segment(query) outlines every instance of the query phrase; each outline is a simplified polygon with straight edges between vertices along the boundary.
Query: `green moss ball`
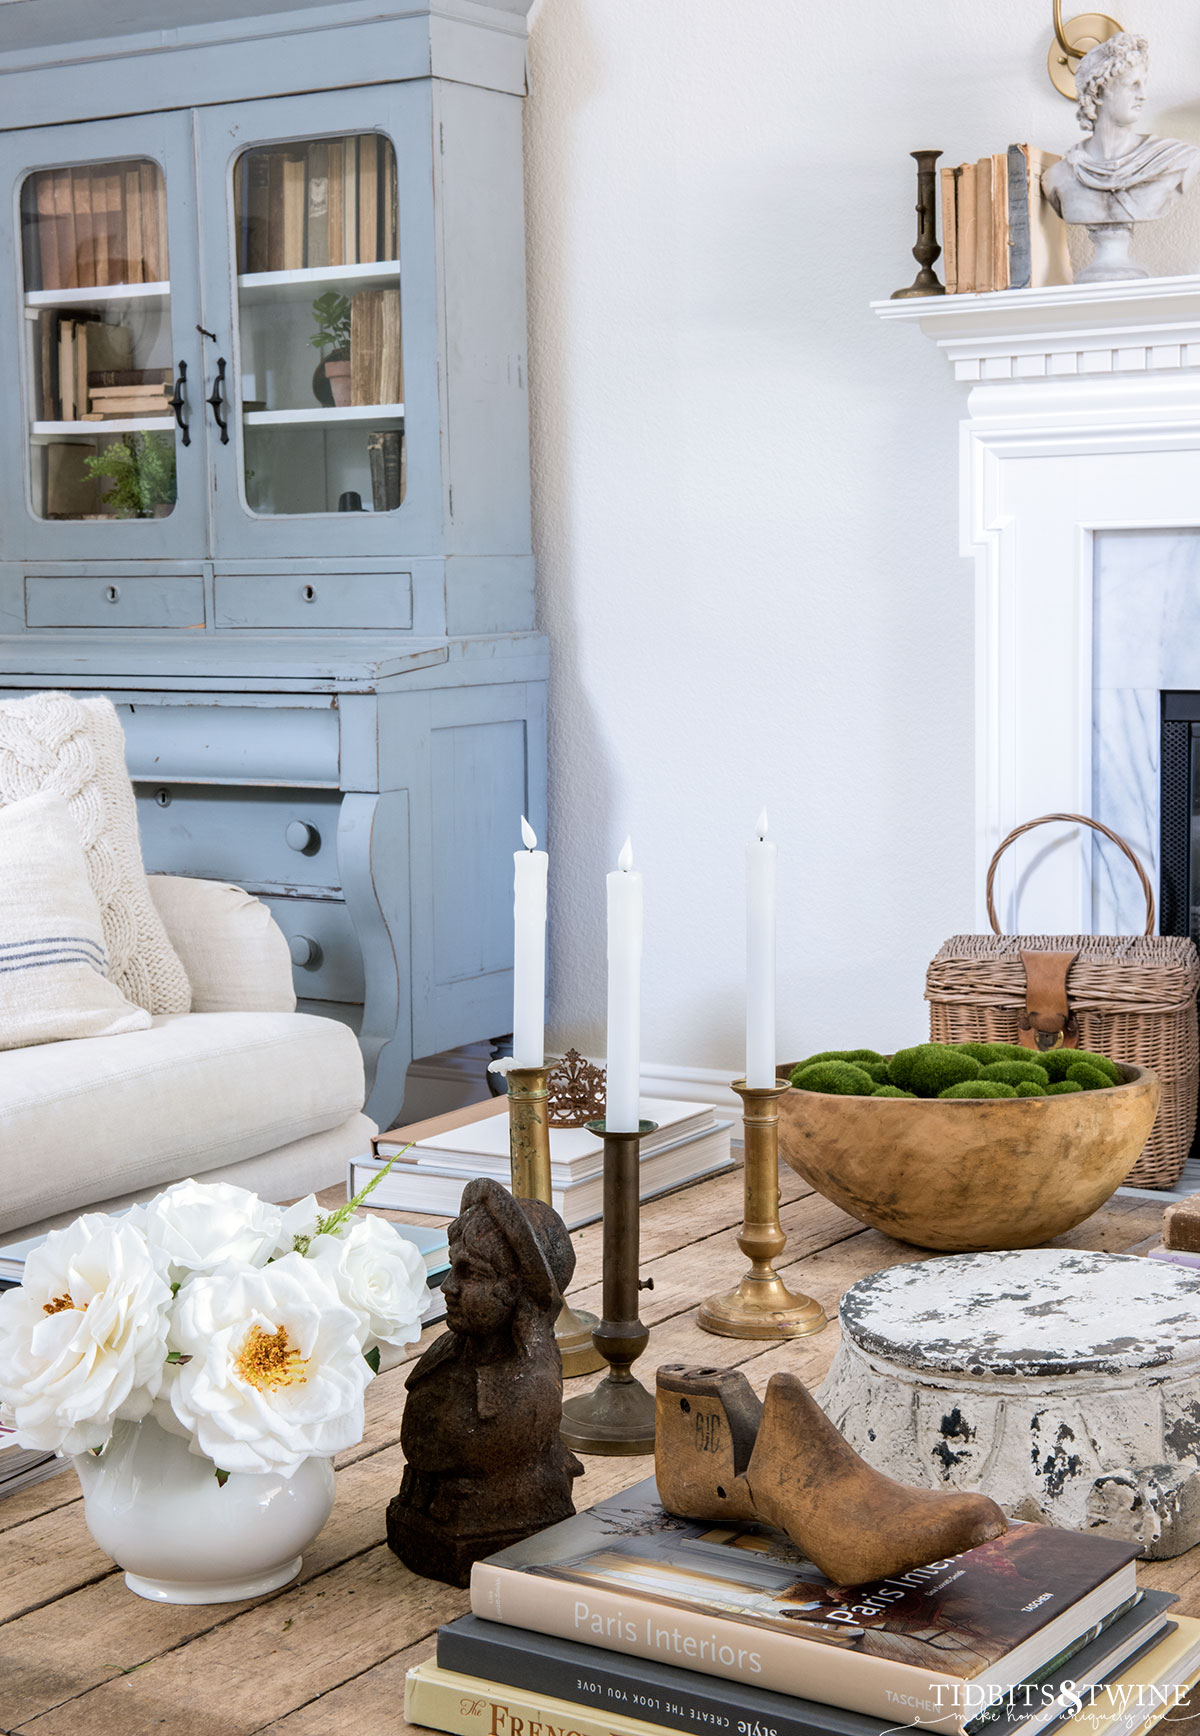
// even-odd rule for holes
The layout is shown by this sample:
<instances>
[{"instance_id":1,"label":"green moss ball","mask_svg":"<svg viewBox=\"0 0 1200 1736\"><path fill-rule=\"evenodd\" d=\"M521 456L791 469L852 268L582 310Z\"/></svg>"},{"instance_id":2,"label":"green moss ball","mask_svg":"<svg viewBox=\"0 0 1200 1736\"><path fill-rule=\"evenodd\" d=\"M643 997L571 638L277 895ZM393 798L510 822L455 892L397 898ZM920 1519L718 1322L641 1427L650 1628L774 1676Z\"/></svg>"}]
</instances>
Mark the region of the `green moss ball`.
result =
<instances>
[{"instance_id":1,"label":"green moss ball","mask_svg":"<svg viewBox=\"0 0 1200 1736\"><path fill-rule=\"evenodd\" d=\"M984 1042L970 1042L950 1045L957 1053L965 1054L978 1061L981 1066L986 1066L1002 1058L999 1046Z\"/></svg>"},{"instance_id":2,"label":"green moss ball","mask_svg":"<svg viewBox=\"0 0 1200 1736\"><path fill-rule=\"evenodd\" d=\"M944 1100L994 1098L1015 1098L1018 1094L1017 1089L998 1080L978 1078L973 1080L963 1080L939 1092L939 1097Z\"/></svg>"},{"instance_id":3,"label":"green moss ball","mask_svg":"<svg viewBox=\"0 0 1200 1736\"><path fill-rule=\"evenodd\" d=\"M880 1097L914 1099L915 1094L901 1089L891 1084L883 1084L878 1086L872 1094L876 1097Z\"/></svg>"},{"instance_id":4,"label":"green moss ball","mask_svg":"<svg viewBox=\"0 0 1200 1736\"><path fill-rule=\"evenodd\" d=\"M883 1056L873 1050L863 1049L856 1050L826 1051L815 1053L802 1060L793 1067L790 1077L794 1084L796 1074L810 1066L830 1061L845 1061L854 1064L877 1063L886 1065Z\"/></svg>"},{"instance_id":5,"label":"green moss ball","mask_svg":"<svg viewBox=\"0 0 1200 1736\"><path fill-rule=\"evenodd\" d=\"M1046 1094L1065 1094L1082 1090L1082 1085L1074 1079L1064 1079L1053 1082L1046 1087Z\"/></svg>"},{"instance_id":6,"label":"green moss ball","mask_svg":"<svg viewBox=\"0 0 1200 1736\"><path fill-rule=\"evenodd\" d=\"M1049 1087L1030 1080L1021 1080L1016 1083L1016 1093L1018 1097L1043 1097L1048 1093Z\"/></svg>"},{"instance_id":7,"label":"green moss ball","mask_svg":"<svg viewBox=\"0 0 1200 1736\"><path fill-rule=\"evenodd\" d=\"M1023 1082L1033 1083L1044 1088L1050 1081L1046 1070L1032 1061L1002 1060L990 1064L983 1069L984 1079L993 1079L1015 1086Z\"/></svg>"},{"instance_id":8,"label":"green moss ball","mask_svg":"<svg viewBox=\"0 0 1200 1736\"><path fill-rule=\"evenodd\" d=\"M1088 1062L1078 1061L1068 1071L1067 1080L1077 1082L1085 1091L1111 1088L1112 1082L1107 1074Z\"/></svg>"},{"instance_id":9,"label":"green moss ball","mask_svg":"<svg viewBox=\"0 0 1200 1736\"><path fill-rule=\"evenodd\" d=\"M1088 1051L1060 1048L1040 1054L1037 1062L1045 1067L1052 1080L1059 1080L1071 1076L1071 1071L1076 1064L1083 1063L1094 1068L1105 1075L1107 1083L1115 1086L1122 1082L1121 1074L1113 1062L1106 1057Z\"/></svg>"},{"instance_id":10,"label":"green moss ball","mask_svg":"<svg viewBox=\"0 0 1200 1736\"><path fill-rule=\"evenodd\" d=\"M881 1060L876 1062L870 1061L861 1061L853 1063L862 1067L878 1085L886 1085L890 1083L889 1065L886 1061Z\"/></svg>"},{"instance_id":11,"label":"green moss ball","mask_svg":"<svg viewBox=\"0 0 1200 1736\"><path fill-rule=\"evenodd\" d=\"M899 1051L893 1056L889 1066L889 1082L919 1096L936 1097L950 1085L978 1078L983 1070L977 1060L946 1045L929 1043Z\"/></svg>"},{"instance_id":12,"label":"green moss ball","mask_svg":"<svg viewBox=\"0 0 1200 1736\"><path fill-rule=\"evenodd\" d=\"M875 1081L861 1068L841 1059L830 1059L798 1068L793 1072L791 1083L798 1089L828 1094L871 1096L876 1088Z\"/></svg>"}]
</instances>

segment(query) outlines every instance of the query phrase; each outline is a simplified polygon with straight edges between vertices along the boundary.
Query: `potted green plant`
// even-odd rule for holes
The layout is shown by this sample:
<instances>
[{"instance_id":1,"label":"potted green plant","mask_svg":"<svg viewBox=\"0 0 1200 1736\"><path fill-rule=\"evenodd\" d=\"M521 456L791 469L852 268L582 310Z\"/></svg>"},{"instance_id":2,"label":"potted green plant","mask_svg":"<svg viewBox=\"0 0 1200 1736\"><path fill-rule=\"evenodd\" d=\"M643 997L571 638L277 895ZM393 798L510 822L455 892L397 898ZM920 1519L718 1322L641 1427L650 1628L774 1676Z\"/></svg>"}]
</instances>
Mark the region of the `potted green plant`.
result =
<instances>
[{"instance_id":1,"label":"potted green plant","mask_svg":"<svg viewBox=\"0 0 1200 1736\"><path fill-rule=\"evenodd\" d=\"M148 518L166 516L176 499L176 468L174 440L152 431L126 433L84 461L90 477L109 484L102 491L102 505L119 518Z\"/></svg>"},{"instance_id":2,"label":"potted green plant","mask_svg":"<svg viewBox=\"0 0 1200 1736\"><path fill-rule=\"evenodd\" d=\"M331 289L313 301L312 309L317 331L308 341L322 352L322 359L313 374L313 391L318 402L326 407L344 407L350 404L350 369L351 299Z\"/></svg>"}]
</instances>

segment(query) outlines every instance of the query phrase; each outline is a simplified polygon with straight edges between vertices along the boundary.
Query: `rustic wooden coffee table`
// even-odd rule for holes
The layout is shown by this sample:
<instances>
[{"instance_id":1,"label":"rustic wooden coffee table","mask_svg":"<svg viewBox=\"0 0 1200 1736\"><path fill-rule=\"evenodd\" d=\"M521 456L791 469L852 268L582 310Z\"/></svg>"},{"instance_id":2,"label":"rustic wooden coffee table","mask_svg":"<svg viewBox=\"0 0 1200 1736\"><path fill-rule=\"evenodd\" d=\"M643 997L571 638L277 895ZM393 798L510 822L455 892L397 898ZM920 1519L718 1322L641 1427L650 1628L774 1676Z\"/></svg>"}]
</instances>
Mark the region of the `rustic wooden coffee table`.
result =
<instances>
[{"instance_id":1,"label":"rustic wooden coffee table","mask_svg":"<svg viewBox=\"0 0 1200 1736\"><path fill-rule=\"evenodd\" d=\"M411 1575L384 1545L384 1509L402 1474L399 1439L405 1372L402 1365L381 1376L367 1393L367 1438L339 1461L335 1511L293 1586L257 1602L204 1608L160 1607L135 1598L85 1530L75 1475L71 1469L0 1503L0 1730L9 1736L224 1736L394 1736L406 1728L402 1713L404 1671L433 1652L436 1626L466 1610L467 1594ZM740 1363L759 1390L775 1369L794 1369L812 1384L822 1379L836 1346L837 1322L812 1339L776 1344L711 1338L696 1327L693 1310L701 1296L737 1282L745 1263L733 1240L742 1209L741 1173L730 1173L648 1204L642 1218L643 1271L656 1281L643 1300L643 1316L653 1330L644 1370L664 1361ZM792 1286L814 1294L832 1315L846 1286L879 1267L926 1257L862 1227L784 1171L782 1220L791 1240L781 1268ZM1139 1250L1157 1239L1161 1205L1122 1197L1056 1244L1122 1252ZM1199 1546L1187 1555L1140 1569L1141 1584L1177 1591L1182 1613L1200 1614ZM648 1475L651 1459L591 1459L575 1493L582 1507ZM578 1233L579 1273L572 1300L598 1311L600 1231L596 1224ZM1170 1736L1198 1736L1200 1717L1184 1708L1170 1716ZM570 1383L584 1391L595 1376Z\"/></svg>"}]
</instances>

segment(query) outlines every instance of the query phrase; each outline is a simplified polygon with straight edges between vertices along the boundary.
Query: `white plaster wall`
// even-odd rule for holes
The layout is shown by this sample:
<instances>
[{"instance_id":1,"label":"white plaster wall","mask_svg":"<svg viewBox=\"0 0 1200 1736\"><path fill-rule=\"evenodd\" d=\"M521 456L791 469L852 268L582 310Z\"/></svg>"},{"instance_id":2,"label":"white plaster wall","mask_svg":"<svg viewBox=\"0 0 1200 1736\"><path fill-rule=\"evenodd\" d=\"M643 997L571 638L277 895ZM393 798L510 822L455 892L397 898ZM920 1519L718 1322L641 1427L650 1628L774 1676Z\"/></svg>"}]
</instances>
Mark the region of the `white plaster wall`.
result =
<instances>
[{"instance_id":1,"label":"white plaster wall","mask_svg":"<svg viewBox=\"0 0 1200 1736\"><path fill-rule=\"evenodd\" d=\"M795 0L535 0L526 129L536 551L542 626L551 636L551 1044L604 1049L604 874L628 831L647 884L642 1054L657 1063L736 1068L742 1059L743 845L764 802L779 846L779 1054L854 1043L886 1048L925 1037L924 967L942 939L973 921L972 579L957 551L957 433L961 391L927 339L880 325L866 306L913 277L915 175L909 149L940 145L954 163L1024 140L1061 150L1077 135L1071 107L1046 79L1049 0L912 0L904 7ZM1118 0L1126 23L1158 44L1149 124L1200 141L1200 13L1178 0ZM1139 244L1156 271L1200 270L1200 205Z\"/></svg>"}]
</instances>

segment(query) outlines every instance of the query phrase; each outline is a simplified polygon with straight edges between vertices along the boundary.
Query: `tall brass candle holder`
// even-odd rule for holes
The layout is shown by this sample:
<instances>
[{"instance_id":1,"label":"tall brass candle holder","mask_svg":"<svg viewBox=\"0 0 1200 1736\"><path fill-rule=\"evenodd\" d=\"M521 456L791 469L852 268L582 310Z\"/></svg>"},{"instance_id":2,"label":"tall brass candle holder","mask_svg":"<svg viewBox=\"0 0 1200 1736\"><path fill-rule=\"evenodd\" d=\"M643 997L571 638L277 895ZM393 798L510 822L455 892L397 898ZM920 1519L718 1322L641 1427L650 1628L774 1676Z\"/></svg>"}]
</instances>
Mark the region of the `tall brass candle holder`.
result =
<instances>
[{"instance_id":1,"label":"tall brass candle holder","mask_svg":"<svg viewBox=\"0 0 1200 1736\"><path fill-rule=\"evenodd\" d=\"M604 1138L603 1203L603 1318L593 1335L594 1344L609 1366L607 1375L591 1393L569 1399L563 1406L562 1438L570 1448L586 1453L615 1456L646 1454L654 1451L656 1398L632 1375L631 1367L648 1345L649 1332L639 1319L638 1294L641 1288L652 1288L653 1280L639 1281L640 1225L639 1139L656 1130L657 1123L642 1120L637 1132L609 1132L604 1121L588 1122L589 1128Z\"/></svg>"},{"instance_id":2,"label":"tall brass candle holder","mask_svg":"<svg viewBox=\"0 0 1200 1736\"><path fill-rule=\"evenodd\" d=\"M824 1310L814 1299L791 1292L774 1270L773 1261L780 1256L788 1240L780 1225L778 1163L778 1101L789 1088L788 1082L776 1080L773 1086L753 1089L742 1079L731 1086L742 1098L744 1129L744 1223L737 1243L752 1265L735 1290L707 1298L698 1311L698 1324L709 1333L737 1338L768 1339L799 1337L819 1331L827 1324Z\"/></svg>"},{"instance_id":3,"label":"tall brass candle holder","mask_svg":"<svg viewBox=\"0 0 1200 1736\"><path fill-rule=\"evenodd\" d=\"M509 1068L507 1072L512 1193L514 1197L533 1198L552 1205L548 1077L549 1069L544 1065L539 1068ZM592 1341L598 1321L593 1314L574 1310L565 1300L554 1331L562 1362L564 1378L595 1372L606 1364Z\"/></svg>"}]
</instances>

